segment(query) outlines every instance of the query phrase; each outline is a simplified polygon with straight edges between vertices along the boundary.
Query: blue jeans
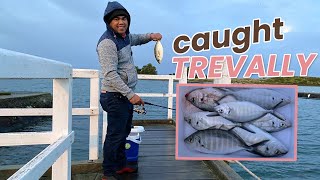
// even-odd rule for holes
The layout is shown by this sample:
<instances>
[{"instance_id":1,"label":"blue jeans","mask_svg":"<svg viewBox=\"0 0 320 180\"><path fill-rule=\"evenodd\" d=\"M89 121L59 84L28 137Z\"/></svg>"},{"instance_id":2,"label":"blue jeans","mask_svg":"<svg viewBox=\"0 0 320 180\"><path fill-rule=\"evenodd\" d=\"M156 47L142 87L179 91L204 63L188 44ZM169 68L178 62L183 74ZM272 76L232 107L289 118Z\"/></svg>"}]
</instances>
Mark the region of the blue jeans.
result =
<instances>
[{"instance_id":1,"label":"blue jeans","mask_svg":"<svg viewBox=\"0 0 320 180\"><path fill-rule=\"evenodd\" d=\"M115 92L109 92L105 93L100 93L100 103L103 109L103 110L107 112L107 117L108 121L107 132L104 144L103 150L103 154L104 158L102 166L104 171L104 175L112 175L118 170L126 166L127 159L126 158L125 149L126 137L130 134L132 122L133 112L133 106L127 98L119 93Z\"/></svg>"}]
</instances>

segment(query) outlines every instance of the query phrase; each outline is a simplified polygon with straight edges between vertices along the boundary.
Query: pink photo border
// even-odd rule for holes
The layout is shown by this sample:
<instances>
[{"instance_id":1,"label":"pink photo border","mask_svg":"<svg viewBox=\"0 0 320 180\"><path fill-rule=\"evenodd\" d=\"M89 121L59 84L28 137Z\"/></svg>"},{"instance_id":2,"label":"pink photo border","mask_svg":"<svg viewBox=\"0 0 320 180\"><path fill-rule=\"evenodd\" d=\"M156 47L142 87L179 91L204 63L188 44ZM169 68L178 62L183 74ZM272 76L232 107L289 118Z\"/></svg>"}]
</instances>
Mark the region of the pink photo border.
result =
<instances>
[{"instance_id":1,"label":"pink photo border","mask_svg":"<svg viewBox=\"0 0 320 180\"><path fill-rule=\"evenodd\" d=\"M176 112L176 126L175 153L175 159L178 160L235 160L256 161L297 161L297 149L298 121L298 87L297 85L278 85L256 84L177 84L176 91L176 106L177 112L179 109L179 101L180 94L179 96L180 87L184 86L195 87L247 87L254 88L252 87L265 88L291 88L295 90L295 98L294 107L295 111L294 118L294 154L293 158L283 158L279 157L265 158L240 158L208 157L184 157L178 156L178 143L179 127L179 123L177 123L179 119L179 114L180 113Z\"/></svg>"}]
</instances>

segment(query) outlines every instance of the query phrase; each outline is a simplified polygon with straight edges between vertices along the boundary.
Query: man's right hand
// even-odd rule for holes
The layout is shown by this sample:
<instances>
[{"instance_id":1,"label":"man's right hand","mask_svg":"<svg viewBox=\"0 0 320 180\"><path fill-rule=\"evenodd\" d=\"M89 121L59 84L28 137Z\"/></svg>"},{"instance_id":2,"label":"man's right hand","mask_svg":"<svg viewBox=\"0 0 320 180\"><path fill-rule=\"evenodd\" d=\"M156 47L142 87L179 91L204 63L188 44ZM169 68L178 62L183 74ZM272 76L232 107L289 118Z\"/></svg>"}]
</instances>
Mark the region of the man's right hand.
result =
<instances>
[{"instance_id":1,"label":"man's right hand","mask_svg":"<svg viewBox=\"0 0 320 180\"><path fill-rule=\"evenodd\" d=\"M134 105L144 105L144 101L137 95L136 94L129 100L130 102L131 103Z\"/></svg>"}]
</instances>

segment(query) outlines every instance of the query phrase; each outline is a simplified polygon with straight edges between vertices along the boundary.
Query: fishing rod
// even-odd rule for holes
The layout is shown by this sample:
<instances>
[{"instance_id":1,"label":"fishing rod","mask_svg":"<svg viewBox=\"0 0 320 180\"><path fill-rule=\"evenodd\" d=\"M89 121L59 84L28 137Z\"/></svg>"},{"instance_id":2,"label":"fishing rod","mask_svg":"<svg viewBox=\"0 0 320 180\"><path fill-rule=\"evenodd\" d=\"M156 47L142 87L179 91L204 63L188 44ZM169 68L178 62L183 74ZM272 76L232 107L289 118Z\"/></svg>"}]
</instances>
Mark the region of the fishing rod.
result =
<instances>
[{"instance_id":1,"label":"fishing rod","mask_svg":"<svg viewBox=\"0 0 320 180\"><path fill-rule=\"evenodd\" d=\"M171 108L164 106L158 105L144 101L144 104L155 106L164 108L173 110L177 110L175 108Z\"/></svg>"},{"instance_id":2,"label":"fishing rod","mask_svg":"<svg viewBox=\"0 0 320 180\"><path fill-rule=\"evenodd\" d=\"M146 114L147 113L145 108L143 107L145 106L139 107L138 106L133 109L133 110L139 114ZM173 110L177 110L176 109L167 107L165 106L157 105L152 103L146 102L143 103L145 104L155 106L164 108Z\"/></svg>"}]
</instances>

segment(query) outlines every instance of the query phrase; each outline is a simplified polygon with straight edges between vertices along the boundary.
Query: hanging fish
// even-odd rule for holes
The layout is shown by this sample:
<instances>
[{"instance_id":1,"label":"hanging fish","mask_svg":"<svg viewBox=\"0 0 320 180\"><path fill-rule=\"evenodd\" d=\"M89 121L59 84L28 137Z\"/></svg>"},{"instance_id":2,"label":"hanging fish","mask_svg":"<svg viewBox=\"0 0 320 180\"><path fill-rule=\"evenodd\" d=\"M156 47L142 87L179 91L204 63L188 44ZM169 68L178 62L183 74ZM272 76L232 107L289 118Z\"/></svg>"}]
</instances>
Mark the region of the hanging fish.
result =
<instances>
[{"instance_id":1,"label":"hanging fish","mask_svg":"<svg viewBox=\"0 0 320 180\"><path fill-rule=\"evenodd\" d=\"M163 56L163 47L160 41L161 40L158 40L155 45L154 50L155 59L156 59L159 64L162 62Z\"/></svg>"}]
</instances>

